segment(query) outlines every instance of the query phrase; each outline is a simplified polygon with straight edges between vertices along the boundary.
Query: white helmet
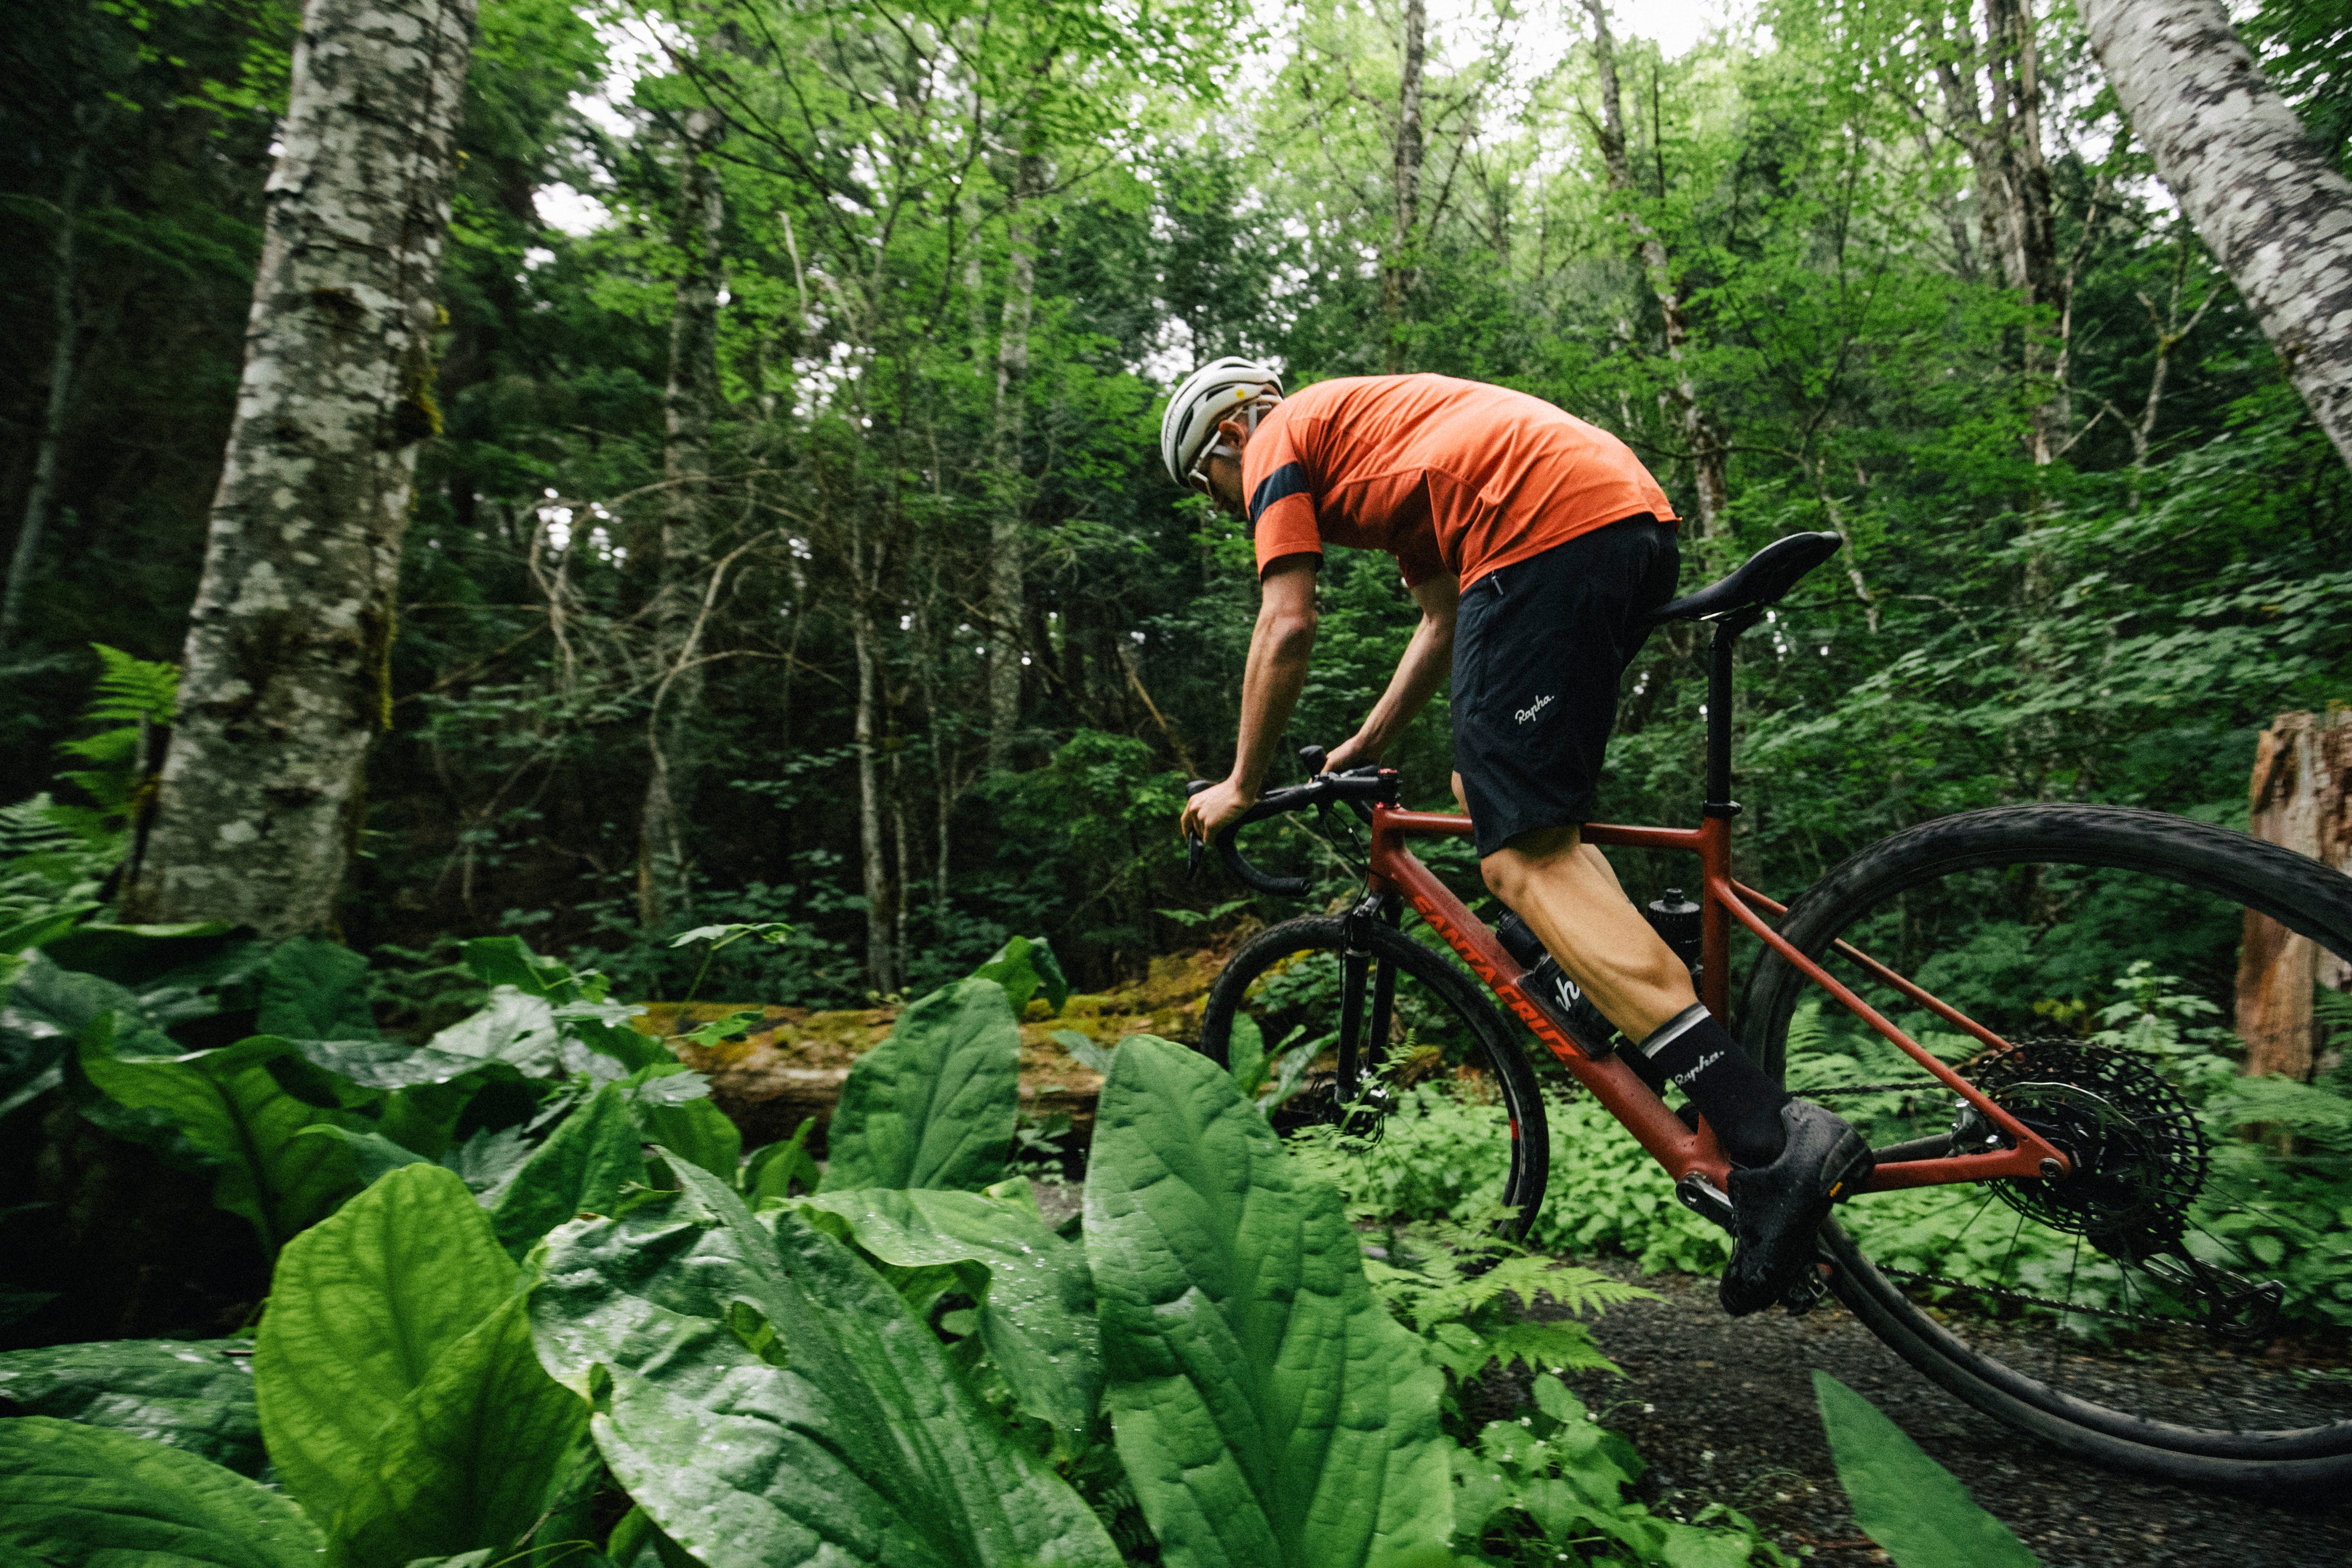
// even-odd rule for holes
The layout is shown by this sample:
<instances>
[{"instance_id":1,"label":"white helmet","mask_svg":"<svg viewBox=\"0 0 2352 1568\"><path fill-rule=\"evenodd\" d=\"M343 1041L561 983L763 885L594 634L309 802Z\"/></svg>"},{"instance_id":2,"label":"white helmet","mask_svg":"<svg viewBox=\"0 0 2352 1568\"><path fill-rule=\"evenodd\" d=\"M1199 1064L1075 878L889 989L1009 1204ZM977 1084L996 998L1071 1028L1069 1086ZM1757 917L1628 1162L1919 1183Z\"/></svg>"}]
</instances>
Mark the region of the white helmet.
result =
<instances>
[{"instance_id":1,"label":"white helmet","mask_svg":"<svg viewBox=\"0 0 2352 1568\"><path fill-rule=\"evenodd\" d=\"M1266 395L1281 396L1282 385L1279 373L1265 364L1240 356L1227 356L1198 369L1184 380L1169 399L1160 429L1162 460L1171 479L1181 486L1222 419Z\"/></svg>"}]
</instances>

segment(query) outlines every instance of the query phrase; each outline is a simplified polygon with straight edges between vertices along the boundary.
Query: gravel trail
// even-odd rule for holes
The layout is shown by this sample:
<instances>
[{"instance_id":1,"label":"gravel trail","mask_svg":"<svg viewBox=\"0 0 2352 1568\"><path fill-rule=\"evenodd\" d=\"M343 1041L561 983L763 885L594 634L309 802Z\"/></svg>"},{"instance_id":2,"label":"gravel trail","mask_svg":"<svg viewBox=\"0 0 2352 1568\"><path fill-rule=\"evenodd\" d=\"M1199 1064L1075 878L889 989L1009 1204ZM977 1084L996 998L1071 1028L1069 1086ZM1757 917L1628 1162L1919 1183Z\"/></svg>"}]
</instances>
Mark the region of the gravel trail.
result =
<instances>
[{"instance_id":1,"label":"gravel trail","mask_svg":"<svg viewBox=\"0 0 2352 1568\"><path fill-rule=\"evenodd\" d=\"M1871 1399L2053 1568L2328 1568L2352 1563L2352 1505L2316 1499L2308 1506L2210 1495L2098 1469L2048 1449L1961 1405L1897 1358L1832 1300L1801 1320L1775 1312L1733 1321L1719 1311L1713 1280L1656 1275L1637 1281L1663 1299L1615 1307L1595 1323L1596 1338L1627 1376L1587 1374L1576 1380L1580 1396L1632 1441L1653 1468L1643 1493L1687 1512L1717 1500L1741 1508L1787 1550L1812 1547L1811 1563L1840 1567L1887 1561L1853 1526L1818 1417L1810 1375L1822 1368Z\"/></svg>"}]
</instances>

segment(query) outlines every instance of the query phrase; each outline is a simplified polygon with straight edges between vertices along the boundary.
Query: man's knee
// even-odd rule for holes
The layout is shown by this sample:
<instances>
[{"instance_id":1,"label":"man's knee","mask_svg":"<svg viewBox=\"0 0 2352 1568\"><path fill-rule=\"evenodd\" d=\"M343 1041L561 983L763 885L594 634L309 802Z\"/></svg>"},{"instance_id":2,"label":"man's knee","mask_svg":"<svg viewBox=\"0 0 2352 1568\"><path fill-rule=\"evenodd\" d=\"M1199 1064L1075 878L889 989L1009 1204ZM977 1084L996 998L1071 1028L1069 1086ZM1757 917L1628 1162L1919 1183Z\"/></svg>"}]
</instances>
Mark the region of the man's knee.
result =
<instances>
[{"instance_id":1,"label":"man's knee","mask_svg":"<svg viewBox=\"0 0 2352 1568\"><path fill-rule=\"evenodd\" d=\"M1482 859L1481 871L1488 890L1507 904L1513 904L1517 894L1547 866L1580 850L1580 831L1576 825L1534 830L1513 838L1500 849Z\"/></svg>"}]
</instances>

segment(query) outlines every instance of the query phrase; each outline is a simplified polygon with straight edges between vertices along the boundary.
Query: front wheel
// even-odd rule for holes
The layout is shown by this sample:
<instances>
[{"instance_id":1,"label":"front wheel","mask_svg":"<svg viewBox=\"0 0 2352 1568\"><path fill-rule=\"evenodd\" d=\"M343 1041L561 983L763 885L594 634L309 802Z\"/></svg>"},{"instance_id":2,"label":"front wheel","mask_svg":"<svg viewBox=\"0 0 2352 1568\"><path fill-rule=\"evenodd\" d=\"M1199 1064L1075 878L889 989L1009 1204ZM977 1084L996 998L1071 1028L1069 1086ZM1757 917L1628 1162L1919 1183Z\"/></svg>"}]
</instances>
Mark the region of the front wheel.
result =
<instances>
[{"instance_id":1,"label":"front wheel","mask_svg":"<svg viewBox=\"0 0 2352 1568\"><path fill-rule=\"evenodd\" d=\"M1344 1129L1376 1136L1378 1110L1358 1095L1360 1086L1375 1098L1417 1079L1443 1072L1455 1075L1465 1094L1495 1102L1502 1111L1496 1134L1507 1138L1507 1165L1499 1197L1509 1217L1494 1228L1511 1240L1524 1234L1542 1201L1549 1155L1542 1097L1517 1035L1473 977L1442 956L1388 925L1370 920L1356 923L1362 945L1351 952L1345 917L1308 916L1271 926L1243 944L1221 972L1205 1002L1199 1049L1220 1065L1230 1066L1237 1030L1258 1051L1298 1073L1310 1062L1330 1059L1335 1071L1286 1086L1277 1080L1268 1094L1295 1090L1273 1113L1276 1130L1315 1121L1338 1121Z\"/></svg>"},{"instance_id":2,"label":"front wheel","mask_svg":"<svg viewBox=\"0 0 2352 1568\"><path fill-rule=\"evenodd\" d=\"M1974 811L1912 828L1846 861L1791 905L1781 934L1997 1103L2066 1150L2074 1171L2063 1180L1988 1182L1861 1196L1824 1232L1841 1299L1892 1348L1966 1404L2083 1457L2178 1481L2253 1490L2352 1481L2352 878L2244 834L2151 811L2052 804ZM1996 1130L1775 953L1753 973L1742 1015L1751 1050L1798 1095L1829 1104L1855 1124L1886 1161L1995 1146ZM1992 1051L1890 982L1891 970L2010 1042Z\"/></svg>"}]
</instances>

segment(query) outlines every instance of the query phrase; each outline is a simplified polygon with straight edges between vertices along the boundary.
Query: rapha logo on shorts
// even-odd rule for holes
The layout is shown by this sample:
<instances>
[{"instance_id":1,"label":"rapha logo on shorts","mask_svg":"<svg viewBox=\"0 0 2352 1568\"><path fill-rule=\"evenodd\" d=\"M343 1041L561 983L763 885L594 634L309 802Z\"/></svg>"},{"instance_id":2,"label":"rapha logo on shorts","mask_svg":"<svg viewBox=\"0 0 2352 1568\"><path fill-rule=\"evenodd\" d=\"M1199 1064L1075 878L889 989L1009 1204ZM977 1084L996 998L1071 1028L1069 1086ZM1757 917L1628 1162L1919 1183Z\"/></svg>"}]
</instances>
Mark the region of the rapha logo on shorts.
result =
<instances>
[{"instance_id":1,"label":"rapha logo on shorts","mask_svg":"<svg viewBox=\"0 0 2352 1568\"><path fill-rule=\"evenodd\" d=\"M1515 716L1516 721L1522 725L1531 720L1554 701L1554 695L1548 695L1539 697L1528 706L1517 712Z\"/></svg>"}]
</instances>

